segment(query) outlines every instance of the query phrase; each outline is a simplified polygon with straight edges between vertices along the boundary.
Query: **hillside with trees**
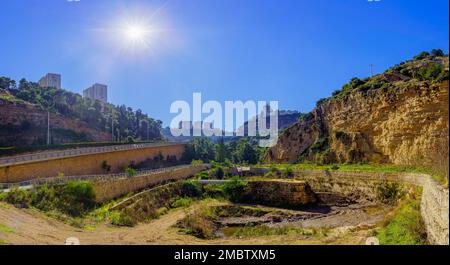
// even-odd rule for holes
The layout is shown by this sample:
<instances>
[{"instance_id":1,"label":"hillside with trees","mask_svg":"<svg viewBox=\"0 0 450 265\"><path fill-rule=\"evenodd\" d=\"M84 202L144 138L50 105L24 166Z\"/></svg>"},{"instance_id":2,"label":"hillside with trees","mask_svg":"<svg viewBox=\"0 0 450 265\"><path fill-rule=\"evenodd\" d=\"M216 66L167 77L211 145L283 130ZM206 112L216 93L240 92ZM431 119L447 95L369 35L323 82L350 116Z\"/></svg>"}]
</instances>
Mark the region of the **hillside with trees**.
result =
<instances>
[{"instance_id":1,"label":"hillside with trees","mask_svg":"<svg viewBox=\"0 0 450 265\"><path fill-rule=\"evenodd\" d=\"M36 83L23 79L18 82L7 77L0 77L0 106L2 110L0 114L0 146L6 146L41 145L46 143L47 110L51 114L51 119L52 144L89 141L109 141L113 140L112 133L114 131L114 141L123 142L143 141L161 139L160 131L162 122L154 119L145 114L139 109L135 111L131 108L124 105L117 106L99 101L85 98L78 94L66 90L49 87L42 88ZM52 124L53 119L56 124Z\"/></svg>"}]
</instances>

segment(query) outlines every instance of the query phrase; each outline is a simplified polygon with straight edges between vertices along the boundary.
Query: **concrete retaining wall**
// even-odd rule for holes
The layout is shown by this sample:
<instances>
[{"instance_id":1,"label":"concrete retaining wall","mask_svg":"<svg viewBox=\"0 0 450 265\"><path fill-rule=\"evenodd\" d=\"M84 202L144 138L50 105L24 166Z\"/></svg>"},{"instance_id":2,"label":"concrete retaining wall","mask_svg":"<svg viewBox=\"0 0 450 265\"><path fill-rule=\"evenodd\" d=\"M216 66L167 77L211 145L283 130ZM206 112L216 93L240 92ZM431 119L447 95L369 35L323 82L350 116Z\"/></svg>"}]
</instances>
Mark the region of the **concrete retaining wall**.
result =
<instances>
[{"instance_id":1,"label":"concrete retaining wall","mask_svg":"<svg viewBox=\"0 0 450 265\"><path fill-rule=\"evenodd\" d=\"M6 166L0 166L0 183L14 183L39 178L54 177L61 173L67 176L101 174L105 173L101 166L104 160L111 166L111 173L122 172L132 161L138 163L147 159L152 159L160 153L165 157L169 156L176 156L178 160L182 155L185 149L185 144L171 144L173 145L150 147L139 149L117 151L94 154L83 155L72 157L61 158L43 161L31 162Z\"/></svg>"},{"instance_id":2,"label":"concrete retaining wall","mask_svg":"<svg viewBox=\"0 0 450 265\"><path fill-rule=\"evenodd\" d=\"M168 181L185 179L190 177L201 171L208 169L209 166L205 165L194 165L183 168L169 169L166 171L152 173L148 175L121 179L98 181L93 183L96 193L96 202L102 202L116 198L129 193L144 189L150 186Z\"/></svg>"}]
</instances>

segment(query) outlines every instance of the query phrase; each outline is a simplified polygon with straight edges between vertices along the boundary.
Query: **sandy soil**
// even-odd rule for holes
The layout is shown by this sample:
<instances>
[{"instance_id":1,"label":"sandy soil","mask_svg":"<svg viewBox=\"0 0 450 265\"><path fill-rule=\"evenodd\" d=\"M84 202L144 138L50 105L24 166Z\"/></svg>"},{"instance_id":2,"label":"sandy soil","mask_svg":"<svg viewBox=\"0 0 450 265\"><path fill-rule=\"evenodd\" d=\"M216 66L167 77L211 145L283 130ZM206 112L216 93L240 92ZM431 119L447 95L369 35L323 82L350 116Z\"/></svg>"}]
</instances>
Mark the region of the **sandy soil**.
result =
<instances>
[{"instance_id":1,"label":"sandy soil","mask_svg":"<svg viewBox=\"0 0 450 265\"><path fill-rule=\"evenodd\" d=\"M116 227L106 224L101 224L94 229L81 229L73 227L62 222L51 218L42 213L32 209L18 209L12 206L0 203L0 242L8 244L29 245L46 245L50 244L63 245L68 237L77 237L82 245L103 244L123 245L138 244L175 244L182 245L205 244L319 244L363 244L372 231L368 229L341 228L324 238L310 238L299 236L271 236L246 239L226 239L204 240L191 236L178 233L177 229L172 227L176 222L184 217L186 213L186 209L174 209L159 218L148 223L138 225L134 227Z\"/></svg>"}]
</instances>

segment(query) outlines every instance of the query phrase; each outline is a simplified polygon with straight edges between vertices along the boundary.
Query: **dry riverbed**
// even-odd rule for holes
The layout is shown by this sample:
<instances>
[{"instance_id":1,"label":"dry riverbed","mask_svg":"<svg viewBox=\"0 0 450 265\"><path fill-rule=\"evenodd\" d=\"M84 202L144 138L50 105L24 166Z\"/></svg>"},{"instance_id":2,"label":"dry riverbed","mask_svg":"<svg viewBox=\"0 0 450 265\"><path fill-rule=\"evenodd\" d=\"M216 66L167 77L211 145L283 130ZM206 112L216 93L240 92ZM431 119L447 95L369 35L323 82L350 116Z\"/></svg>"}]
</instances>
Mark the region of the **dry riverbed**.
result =
<instances>
[{"instance_id":1,"label":"dry riverbed","mask_svg":"<svg viewBox=\"0 0 450 265\"><path fill-rule=\"evenodd\" d=\"M63 244L68 237L77 237L82 244L364 244L366 238L373 234L373 230L383 219L389 209L372 204L354 204L350 206L335 206L298 211L264 207L257 206L266 213L260 216L231 216L219 219L220 227L217 231L217 237L213 239L202 239L180 232L177 223L201 205L204 206L205 202L198 202L189 207L173 209L156 219L133 227L117 227L103 222L87 229L76 228L47 216L39 211L32 209L19 209L3 203L0 204L0 242L4 244ZM291 233L279 234L238 236L234 234L239 227L249 227L249 223L258 228L262 225L272 228L287 226L305 229L315 233ZM230 204L213 200L206 202L208 207L216 207Z\"/></svg>"}]
</instances>

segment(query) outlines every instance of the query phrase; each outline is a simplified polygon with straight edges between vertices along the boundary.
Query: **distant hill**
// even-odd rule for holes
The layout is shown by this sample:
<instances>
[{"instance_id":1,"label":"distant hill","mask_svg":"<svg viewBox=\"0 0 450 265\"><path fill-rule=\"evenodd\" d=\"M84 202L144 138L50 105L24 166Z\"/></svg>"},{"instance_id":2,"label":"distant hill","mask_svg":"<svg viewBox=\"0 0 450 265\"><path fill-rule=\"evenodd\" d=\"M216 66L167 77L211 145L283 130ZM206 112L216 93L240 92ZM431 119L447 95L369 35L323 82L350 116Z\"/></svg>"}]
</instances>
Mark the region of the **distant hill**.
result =
<instances>
[{"instance_id":1,"label":"distant hill","mask_svg":"<svg viewBox=\"0 0 450 265\"><path fill-rule=\"evenodd\" d=\"M303 114L297 111L285 110L280 110L278 114L278 126L279 130L283 130L298 120ZM189 141L196 137L190 136L184 136L176 137L172 136L169 126L161 130L161 133L165 139L173 141ZM247 137L248 135L248 121L240 128L244 128L244 136ZM231 136L229 137L225 137L224 141L229 141L234 140L240 138L235 136ZM209 138L213 141L218 141L223 137L218 136L214 136ZM267 127L270 122L268 114L266 120ZM258 121L257 117L253 117L252 119ZM256 124L257 130L258 135L258 127ZM192 135L192 129L191 132Z\"/></svg>"},{"instance_id":2,"label":"distant hill","mask_svg":"<svg viewBox=\"0 0 450 265\"><path fill-rule=\"evenodd\" d=\"M288 127L292 124L296 122L303 114L297 111L287 110L279 110L278 113L278 130L282 130ZM266 126L268 127L270 124L270 109L268 108L266 112ZM259 134L258 117L255 117L251 119L254 121L256 125L256 135L258 135ZM248 121L244 123L243 127L245 136L248 136L248 127L249 123Z\"/></svg>"},{"instance_id":3,"label":"distant hill","mask_svg":"<svg viewBox=\"0 0 450 265\"><path fill-rule=\"evenodd\" d=\"M79 142L104 141L112 141L112 128L114 128L115 141L153 140L161 138L160 130L162 122L154 119L145 114L140 110L135 111L123 105L117 106L99 101L84 98L80 95L66 90L53 88L41 88L35 83L22 79L17 86L15 81L6 77L0 77L0 146L19 146L42 145L46 143L47 135L47 109L50 113L51 144L57 144Z\"/></svg>"}]
</instances>

